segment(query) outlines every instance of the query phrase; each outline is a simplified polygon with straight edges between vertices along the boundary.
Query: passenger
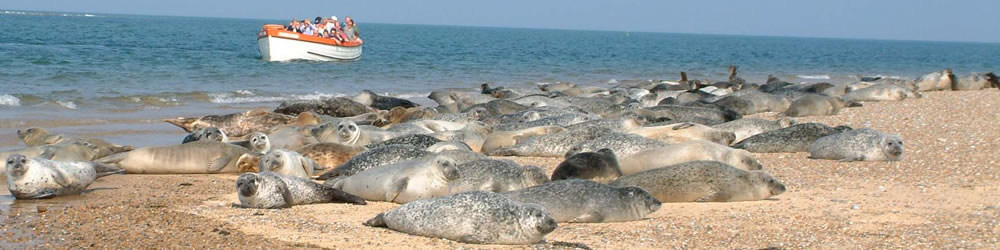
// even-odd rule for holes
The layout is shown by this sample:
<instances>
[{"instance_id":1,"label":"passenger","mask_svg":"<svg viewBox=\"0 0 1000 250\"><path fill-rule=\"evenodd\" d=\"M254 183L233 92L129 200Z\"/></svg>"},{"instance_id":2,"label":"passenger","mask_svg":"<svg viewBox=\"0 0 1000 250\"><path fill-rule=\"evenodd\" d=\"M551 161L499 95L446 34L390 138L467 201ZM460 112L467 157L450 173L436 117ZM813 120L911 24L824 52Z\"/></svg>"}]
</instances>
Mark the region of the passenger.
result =
<instances>
[{"instance_id":1,"label":"passenger","mask_svg":"<svg viewBox=\"0 0 1000 250\"><path fill-rule=\"evenodd\" d=\"M353 20L350 16L346 16L348 17L345 17L345 23L344 32L348 41L354 41L363 42L360 37L358 28L356 26Z\"/></svg>"},{"instance_id":2,"label":"passenger","mask_svg":"<svg viewBox=\"0 0 1000 250\"><path fill-rule=\"evenodd\" d=\"M285 27L286 30L289 31L295 32L295 28L297 24L298 21L297 20L293 18L293 20L287 25Z\"/></svg>"},{"instance_id":3,"label":"passenger","mask_svg":"<svg viewBox=\"0 0 1000 250\"><path fill-rule=\"evenodd\" d=\"M324 28L327 34L328 34L327 38L332 38L336 36L335 28L336 29L338 25L337 25L339 22L336 16L331 16L330 19L327 19Z\"/></svg>"}]
</instances>

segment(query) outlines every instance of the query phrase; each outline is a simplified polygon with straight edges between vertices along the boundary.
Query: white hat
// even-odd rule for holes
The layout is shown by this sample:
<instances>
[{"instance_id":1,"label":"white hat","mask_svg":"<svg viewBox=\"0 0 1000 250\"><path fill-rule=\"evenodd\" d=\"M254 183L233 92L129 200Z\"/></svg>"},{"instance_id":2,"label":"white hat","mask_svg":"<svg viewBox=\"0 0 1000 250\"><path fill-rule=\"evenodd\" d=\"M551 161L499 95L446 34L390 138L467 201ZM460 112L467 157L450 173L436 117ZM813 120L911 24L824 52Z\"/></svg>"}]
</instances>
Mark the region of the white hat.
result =
<instances>
[{"instance_id":1,"label":"white hat","mask_svg":"<svg viewBox=\"0 0 1000 250\"><path fill-rule=\"evenodd\" d=\"M338 18L335 16L332 16L329 18L335 21L338 21Z\"/></svg>"}]
</instances>

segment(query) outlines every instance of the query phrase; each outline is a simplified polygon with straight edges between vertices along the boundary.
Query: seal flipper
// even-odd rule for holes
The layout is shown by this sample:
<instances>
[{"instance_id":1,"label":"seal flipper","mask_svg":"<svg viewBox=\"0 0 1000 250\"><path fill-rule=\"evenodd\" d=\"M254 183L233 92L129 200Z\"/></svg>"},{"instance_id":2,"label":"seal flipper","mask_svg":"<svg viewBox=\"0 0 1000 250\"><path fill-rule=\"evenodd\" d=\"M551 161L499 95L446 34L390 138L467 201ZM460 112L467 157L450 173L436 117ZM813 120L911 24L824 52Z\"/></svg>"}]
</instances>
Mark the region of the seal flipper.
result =
<instances>
[{"instance_id":1,"label":"seal flipper","mask_svg":"<svg viewBox=\"0 0 1000 250\"><path fill-rule=\"evenodd\" d=\"M340 168L335 168L323 174L322 174L315 179L320 180L327 180L336 177L341 176L339 169Z\"/></svg>"},{"instance_id":2,"label":"seal flipper","mask_svg":"<svg viewBox=\"0 0 1000 250\"><path fill-rule=\"evenodd\" d=\"M225 169L229 164L232 157L226 156L219 156L208 163L207 169L207 173L218 173Z\"/></svg>"},{"instance_id":3,"label":"seal flipper","mask_svg":"<svg viewBox=\"0 0 1000 250\"><path fill-rule=\"evenodd\" d=\"M97 178L99 178L110 175L121 174L126 174L126 171L123 169L109 165L97 162L93 162L92 165L93 163L94 168L97 173Z\"/></svg>"},{"instance_id":4,"label":"seal flipper","mask_svg":"<svg viewBox=\"0 0 1000 250\"><path fill-rule=\"evenodd\" d=\"M290 190L289 189L287 185L284 181L279 179L277 182L277 187L280 191L280 193L284 202L285 203L280 206L275 207L277 208L289 208L293 206L294 204L294 200Z\"/></svg>"},{"instance_id":5,"label":"seal flipper","mask_svg":"<svg viewBox=\"0 0 1000 250\"><path fill-rule=\"evenodd\" d=\"M345 192L339 189L327 186L321 186L324 192L327 196L329 202L341 202L353 204L358 205L365 205L367 204L364 198Z\"/></svg>"},{"instance_id":6,"label":"seal flipper","mask_svg":"<svg viewBox=\"0 0 1000 250\"><path fill-rule=\"evenodd\" d=\"M399 195L402 191L406 189L409 180L408 176L398 180L394 183L392 185L387 191L385 195L385 201L389 202L393 202Z\"/></svg>"},{"instance_id":7,"label":"seal flipper","mask_svg":"<svg viewBox=\"0 0 1000 250\"><path fill-rule=\"evenodd\" d=\"M385 213L380 213L375 217L363 223L363 225L371 227L387 227L387 225L384 218L385 217Z\"/></svg>"}]
</instances>

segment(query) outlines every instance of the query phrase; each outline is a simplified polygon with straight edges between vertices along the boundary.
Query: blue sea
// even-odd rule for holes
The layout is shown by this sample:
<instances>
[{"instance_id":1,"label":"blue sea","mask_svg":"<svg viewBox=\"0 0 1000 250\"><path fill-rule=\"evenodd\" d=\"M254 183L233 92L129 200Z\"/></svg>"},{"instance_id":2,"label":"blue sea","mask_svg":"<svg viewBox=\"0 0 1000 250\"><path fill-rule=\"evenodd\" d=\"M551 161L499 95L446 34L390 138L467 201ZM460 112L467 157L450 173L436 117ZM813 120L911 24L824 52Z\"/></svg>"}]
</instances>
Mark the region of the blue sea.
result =
<instances>
[{"instance_id":1,"label":"blue sea","mask_svg":"<svg viewBox=\"0 0 1000 250\"><path fill-rule=\"evenodd\" d=\"M285 24L289 20L267 20L62 13L0 10L0 145L0 149L18 146L13 130L37 125L59 132L101 136L119 143L142 145L174 143L180 130L160 121L164 118L236 112L256 107L272 108L282 101L353 95L363 88L428 104L426 95L435 88L474 88L485 81L504 86L531 87L540 82L564 81L611 87L616 81L630 79L679 79L679 71L686 71L695 78L723 80L727 77L726 67L732 63L740 66L742 77L757 83L771 74L793 82L812 81L853 81L861 74L909 78L950 67L960 74L1000 70L1000 44L832 39L596 31L378 24L357 20L365 44L362 59L345 62L267 62L260 59L255 36L263 23ZM324 15L350 13L316 13Z\"/></svg>"}]
</instances>

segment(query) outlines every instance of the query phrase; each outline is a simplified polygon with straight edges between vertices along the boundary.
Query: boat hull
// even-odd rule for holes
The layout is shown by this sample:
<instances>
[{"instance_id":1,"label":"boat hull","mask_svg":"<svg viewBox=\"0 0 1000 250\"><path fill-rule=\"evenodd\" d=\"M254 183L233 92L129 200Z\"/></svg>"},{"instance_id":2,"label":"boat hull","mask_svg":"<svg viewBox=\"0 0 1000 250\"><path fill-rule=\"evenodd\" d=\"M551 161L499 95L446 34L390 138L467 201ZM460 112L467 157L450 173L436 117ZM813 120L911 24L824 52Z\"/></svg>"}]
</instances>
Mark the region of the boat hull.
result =
<instances>
[{"instance_id":1,"label":"boat hull","mask_svg":"<svg viewBox=\"0 0 1000 250\"><path fill-rule=\"evenodd\" d=\"M340 46L301 40L298 39L299 34L282 33L277 36L262 36L258 38L259 49L263 60L272 61L306 60L327 61L355 60L361 57L362 51L362 46ZM289 37L281 37L280 35L291 36Z\"/></svg>"}]
</instances>

